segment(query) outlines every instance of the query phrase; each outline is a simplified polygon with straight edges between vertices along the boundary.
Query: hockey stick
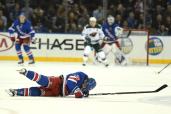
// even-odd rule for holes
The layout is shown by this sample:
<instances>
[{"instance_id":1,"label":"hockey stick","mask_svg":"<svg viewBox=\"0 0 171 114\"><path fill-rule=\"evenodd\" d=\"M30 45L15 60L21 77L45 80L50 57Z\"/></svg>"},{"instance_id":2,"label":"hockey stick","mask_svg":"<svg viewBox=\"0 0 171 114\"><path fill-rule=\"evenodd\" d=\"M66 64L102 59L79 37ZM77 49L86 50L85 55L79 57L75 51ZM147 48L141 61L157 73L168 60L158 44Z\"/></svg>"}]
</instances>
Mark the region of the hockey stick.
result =
<instances>
[{"instance_id":1,"label":"hockey stick","mask_svg":"<svg viewBox=\"0 0 171 114\"><path fill-rule=\"evenodd\" d=\"M102 93L88 94L92 96L99 95L112 95L125 94L136 94L149 93L155 93L160 91L169 86L166 84L165 84L161 86L155 90L151 91L141 91L127 92L123 92L109 93Z\"/></svg>"},{"instance_id":2,"label":"hockey stick","mask_svg":"<svg viewBox=\"0 0 171 114\"><path fill-rule=\"evenodd\" d=\"M168 64L163 68L159 71L157 73L159 74L171 64L170 62L169 64Z\"/></svg>"},{"instance_id":3,"label":"hockey stick","mask_svg":"<svg viewBox=\"0 0 171 114\"><path fill-rule=\"evenodd\" d=\"M120 38L119 36L118 39L124 39L129 38L130 34L131 36L132 30L129 30L127 34L123 36L123 34ZM115 41L109 41L103 40L104 43L113 43Z\"/></svg>"},{"instance_id":4,"label":"hockey stick","mask_svg":"<svg viewBox=\"0 0 171 114\"><path fill-rule=\"evenodd\" d=\"M127 35L127 38L130 36L132 31L130 29Z\"/></svg>"},{"instance_id":5,"label":"hockey stick","mask_svg":"<svg viewBox=\"0 0 171 114\"><path fill-rule=\"evenodd\" d=\"M129 37L131 34L132 30L129 30L127 34L125 36L119 37L122 38L129 38Z\"/></svg>"}]
</instances>

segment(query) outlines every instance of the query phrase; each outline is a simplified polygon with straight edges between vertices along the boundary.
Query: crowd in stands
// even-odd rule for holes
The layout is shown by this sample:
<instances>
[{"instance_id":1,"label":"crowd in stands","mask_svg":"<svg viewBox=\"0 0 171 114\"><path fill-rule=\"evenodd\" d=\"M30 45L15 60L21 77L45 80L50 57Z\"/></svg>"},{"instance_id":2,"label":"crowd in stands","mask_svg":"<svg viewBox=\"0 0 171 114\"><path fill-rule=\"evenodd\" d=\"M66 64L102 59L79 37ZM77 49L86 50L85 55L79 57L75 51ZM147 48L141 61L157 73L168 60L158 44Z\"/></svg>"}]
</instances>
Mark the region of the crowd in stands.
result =
<instances>
[{"instance_id":1,"label":"crowd in stands","mask_svg":"<svg viewBox=\"0 0 171 114\"><path fill-rule=\"evenodd\" d=\"M88 22L89 17L92 16L96 17L99 23L102 24L105 19L104 16L103 4L103 0L68 0L66 5L66 0L28 0L30 6L26 5L27 0L0 0L0 31L7 31L12 22L14 21L21 12L27 12L27 16L31 21L34 28L36 32L51 33L80 33L84 27ZM159 35L171 35L171 0L146 0L146 5L143 0L108 0L108 4L106 14L115 16L115 21L119 24L124 28L129 29L148 29L150 32L150 34ZM66 23L66 19L68 20ZM145 14L145 19L144 17Z\"/></svg>"}]
</instances>

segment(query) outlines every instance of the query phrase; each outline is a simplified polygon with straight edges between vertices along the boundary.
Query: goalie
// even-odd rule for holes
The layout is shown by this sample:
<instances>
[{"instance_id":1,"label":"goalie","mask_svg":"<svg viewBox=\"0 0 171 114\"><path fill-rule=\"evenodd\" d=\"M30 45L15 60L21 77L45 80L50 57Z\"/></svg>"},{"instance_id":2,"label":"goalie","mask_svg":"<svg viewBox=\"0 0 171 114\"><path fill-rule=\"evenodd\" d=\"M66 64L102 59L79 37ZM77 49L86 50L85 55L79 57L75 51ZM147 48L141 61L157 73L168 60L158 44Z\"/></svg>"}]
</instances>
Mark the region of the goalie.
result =
<instances>
[{"instance_id":1,"label":"goalie","mask_svg":"<svg viewBox=\"0 0 171 114\"><path fill-rule=\"evenodd\" d=\"M111 51L114 54L115 58L115 63L123 65L126 65L127 63L126 58L122 51L121 52L121 48L119 42L118 43L118 38L122 36L123 32L123 28L119 27L120 26L116 23L115 22L115 18L113 16L109 15L107 18L107 21L102 25L102 29L105 35L105 38L103 43L102 45L104 53L105 51L106 57Z\"/></svg>"},{"instance_id":2,"label":"goalie","mask_svg":"<svg viewBox=\"0 0 171 114\"><path fill-rule=\"evenodd\" d=\"M24 88L16 89L9 89L5 91L11 96L64 96L62 97L69 95L75 95L75 98L89 97L89 91L93 89L96 85L96 83L95 79L88 77L88 75L82 72L76 72L69 74L65 76L61 75L62 76L48 76L42 75L30 70L22 69L18 71L20 72L19 73L23 75L27 78L35 82L41 86L37 87Z\"/></svg>"}]
</instances>

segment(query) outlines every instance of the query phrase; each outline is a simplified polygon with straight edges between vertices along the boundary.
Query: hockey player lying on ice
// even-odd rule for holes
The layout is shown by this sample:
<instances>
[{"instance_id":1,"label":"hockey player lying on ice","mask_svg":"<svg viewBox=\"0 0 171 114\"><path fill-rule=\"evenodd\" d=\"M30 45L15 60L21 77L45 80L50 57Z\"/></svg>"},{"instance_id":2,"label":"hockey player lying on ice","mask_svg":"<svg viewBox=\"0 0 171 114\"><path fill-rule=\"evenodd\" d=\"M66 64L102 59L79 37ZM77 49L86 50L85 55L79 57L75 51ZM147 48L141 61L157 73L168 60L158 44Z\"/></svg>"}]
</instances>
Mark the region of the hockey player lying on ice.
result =
<instances>
[{"instance_id":1,"label":"hockey player lying on ice","mask_svg":"<svg viewBox=\"0 0 171 114\"><path fill-rule=\"evenodd\" d=\"M29 79L33 81L35 81L41 86L39 87L35 87L16 89L9 89L5 91L11 96L60 96L75 95L75 99L76 98L88 97L89 93L89 91L93 89L96 85L96 83L95 79L91 78L88 77L88 75L82 72L77 72L66 75L65 79L63 75L59 76L53 76L47 77L49 76L42 75L30 70L27 70L23 68L24 69L19 70L18 69L19 73L25 76Z\"/></svg>"}]
</instances>

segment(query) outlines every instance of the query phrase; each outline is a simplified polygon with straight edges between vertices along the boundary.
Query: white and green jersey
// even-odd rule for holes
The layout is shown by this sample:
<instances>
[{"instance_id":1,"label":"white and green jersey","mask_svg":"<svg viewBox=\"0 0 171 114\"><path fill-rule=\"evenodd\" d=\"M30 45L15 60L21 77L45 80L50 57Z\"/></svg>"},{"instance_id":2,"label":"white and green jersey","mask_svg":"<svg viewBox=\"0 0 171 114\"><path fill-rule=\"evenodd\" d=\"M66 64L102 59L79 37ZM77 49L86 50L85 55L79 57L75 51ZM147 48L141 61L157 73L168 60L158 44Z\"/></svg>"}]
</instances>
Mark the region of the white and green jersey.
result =
<instances>
[{"instance_id":1,"label":"white and green jersey","mask_svg":"<svg viewBox=\"0 0 171 114\"><path fill-rule=\"evenodd\" d=\"M99 43L99 40L103 39L105 36L102 30L102 29L101 25L97 24L96 25L95 27L91 27L89 24L85 26L82 32L82 37L85 41L86 36L87 37L91 39L91 44L95 44Z\"/></svg>"}]
</instances>

